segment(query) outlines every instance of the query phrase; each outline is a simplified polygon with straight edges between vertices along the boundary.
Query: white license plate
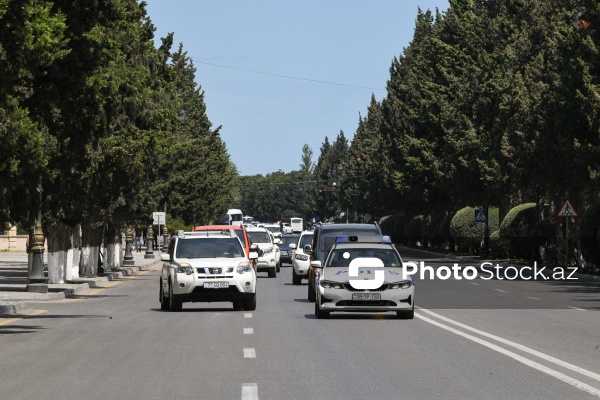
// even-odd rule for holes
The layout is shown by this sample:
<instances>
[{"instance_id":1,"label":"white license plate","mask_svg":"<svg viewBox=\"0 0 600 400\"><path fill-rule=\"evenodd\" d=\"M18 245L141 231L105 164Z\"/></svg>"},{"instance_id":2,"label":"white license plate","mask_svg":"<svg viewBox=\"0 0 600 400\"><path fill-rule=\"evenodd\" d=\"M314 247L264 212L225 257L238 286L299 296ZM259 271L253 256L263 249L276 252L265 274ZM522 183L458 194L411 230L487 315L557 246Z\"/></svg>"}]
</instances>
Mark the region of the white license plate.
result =
<instances>
[{"instance_id":1,"label":"white license plate","mask_svg":"<svg viewBox=\"0 0 600 400\"><path fill-rule=\"evenodd\" d=\"M227 282L205 282L204 284L204 288L210 289L227 288L229 287L229 283Z\"/></svg>"},{"instance_id":2,"label":"white license plate","mask_svg":"<svg viewBox=\"0 0 600 400\"><path fill-rule=\"evenodd\" d=\"M281 255L286 255L287 256L288 255L288 251L281 251Z\"/></svg>"},{"instance_id":3,"label":"white license plate","mask_svg":"<svg viewBox=\"0 0 600 400\"><path fill-rule=\"evenodd\" d=\"M379 293L352 293L352 300L357 301L374 301L381 300L381 294Z\"/></svg>"}]
</instances>

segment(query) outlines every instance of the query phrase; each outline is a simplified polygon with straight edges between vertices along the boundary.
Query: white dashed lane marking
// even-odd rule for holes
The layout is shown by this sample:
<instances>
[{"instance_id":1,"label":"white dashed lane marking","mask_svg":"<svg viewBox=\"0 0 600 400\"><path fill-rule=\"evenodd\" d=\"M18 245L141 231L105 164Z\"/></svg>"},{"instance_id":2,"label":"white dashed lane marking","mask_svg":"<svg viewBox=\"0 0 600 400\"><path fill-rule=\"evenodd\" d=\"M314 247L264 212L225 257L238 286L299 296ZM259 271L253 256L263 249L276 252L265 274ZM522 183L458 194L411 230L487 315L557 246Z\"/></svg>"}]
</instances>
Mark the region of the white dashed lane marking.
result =
<instances>
[{"instance_id":1,"label":"white dashed lane marking","mask_svg":"<svg viewBox=\"0 0 600 400\"><path fill-rule=\"evenodd\" d=\"M245 328L244 327L243 332L245 335L250 335L254 333L253 328Z\"/></svg>"},{"instance_id":2,"label":"white dashed lane marking","mask_svg":"<svg viewBox=\"0 0 600 400\"><path fill-rule=\"evenodd\" d=\"M253 317L253 314L251 313L244 313L244 318L247 318L248 319Z\"/></svg>"},{"instance_id":3,"label":"white dashed lane marking","mask_svg":"<svg viewBox=\"0 0 600 400\"><path fill-rule=\"evenodd\" d=\"M255 383L245 383L243 384L242 385L242 390L241 399L244 400L258 400L258 391L257 384Z\"/></svg>"},{"instance_id":4,"label":"white dashed lane marking","mask_svg":"<svg viewBox=\"0 0 600 400\"><path fill-rule=\"evenodd\" d=\"M256 352L255 348L245 348L243 349L244 353L244 358L256 358Z\"/></svg>"},{"instance_id":5,"label":"white dashed lane marking","mask_svg":"<svg viewBox=\"0 0 600 400\"><path fill-rule=\"evenodd\" d=\"M494 290L499 292L506 293L506 291L499 289L494 289Z\"/></svg>"}]
</instances>

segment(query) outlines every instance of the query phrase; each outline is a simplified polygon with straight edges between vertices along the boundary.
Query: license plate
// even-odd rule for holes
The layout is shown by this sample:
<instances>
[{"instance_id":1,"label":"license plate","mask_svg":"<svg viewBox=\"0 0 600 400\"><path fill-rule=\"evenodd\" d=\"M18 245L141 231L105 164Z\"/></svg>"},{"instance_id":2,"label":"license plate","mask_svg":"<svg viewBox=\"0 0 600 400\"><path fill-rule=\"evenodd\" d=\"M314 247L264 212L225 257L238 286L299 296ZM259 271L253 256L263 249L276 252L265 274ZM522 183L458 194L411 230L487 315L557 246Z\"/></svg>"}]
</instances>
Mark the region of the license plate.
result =
<instances>
[{"instance_id":1,"label":"license plate","mask_svg":"<svg viewBox=\"0 0 600 400\"><path fill-rule=\"evenodd\" d=\"M288 251L284 251L286 250L282 251L281 250L281 255L286 255L287 256L288 255Z\"/></svg>"},{"instance_id":2,"label":"license plate","mask_svg":"<svg viewBox=\"0 0 600 400\"><path fill-rule=\"evenodd\" d=\"M223 288L227 288L229 287L229 283L227 282L205 282L204 284L204 288L210 289L210 288L214 289Z\"/></svg>"},{"instance_id":3,"label":"license plate","mask_svg":"<svg viewBox=\"0 0 600 400\"><path fill-rule=\"evenodd\" d=\"M381 298L381 294L379 293L352 293L352 300L357 301L371 301L380 300Z\"/></svg>"}]
</instances>

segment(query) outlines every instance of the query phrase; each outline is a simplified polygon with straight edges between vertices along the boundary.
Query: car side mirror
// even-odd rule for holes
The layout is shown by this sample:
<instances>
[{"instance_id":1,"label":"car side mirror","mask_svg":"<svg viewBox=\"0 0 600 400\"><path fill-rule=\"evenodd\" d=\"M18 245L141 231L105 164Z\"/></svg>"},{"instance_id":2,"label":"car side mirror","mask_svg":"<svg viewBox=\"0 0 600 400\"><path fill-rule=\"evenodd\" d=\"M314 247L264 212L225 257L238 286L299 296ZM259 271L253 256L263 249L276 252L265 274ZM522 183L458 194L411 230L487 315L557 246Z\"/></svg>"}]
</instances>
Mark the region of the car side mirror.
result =
<instances>
[{"instance_id":1,"label":"car side mirror","mask_svg":"<svg viewBox=\"0 0 600 400\"><path fill-rule=\"evenodd\" d=\"M310 262L310 266L313 268L317 268L320 269L322 268L322 264L320 260L315 260Z\"/></svg>"},{"instance_id":2,"label":"car side mirror","mask_svg":"<svg viewBox=\"0 0 600 400\"><path fill-rule=\"evenodd\" d=\"M274 239L274 244L278 245L281 244L282 240L281 242L281 239L277 238Z\"/></svg>"},{"instance_id":3,"label":"car side mirror","mask_svg":"<svg viewBox=\"0 0 600 400\"><path fill-rule=\"evenodd\" d=\"M251 260L255 260L259 257L257 252L253 251L251 251L248 258Z\"/></svg>"},{"instance_id":4,"label":"car side mirror","mask_svg":"<svg viewBox=\"0 0 600 400\"><path fill-rule=\"evenodd\" d=\"M258 252L259 248L258 244L252 244L250 247L250 251L253 252Z\"/></svg>"},{"instance_id":5,"label":"car side mirror","mask_svg":"<svg viewBox=\"0 0 600 400\"><path fill-rule=\"evenodd\" d=\"M314 254L312 250L312 249L311 245L305 245L303 249L304 253L308 255L310 255Z\"/></svg>"},{"instance_id":6,"label":"car side mirror","mask_svg":"<svg viewBox=\"0 0 600 400\"><path fill-rule=\"evenodd\" d=\"M294 243L291 243L289 246L289 248L295 250L297 247L298 246Z\"/></svg>"},{"instance_id":7,"label":"car side mirror","mask_svg":"<svg viewBox=\"0 0 600 400\"><path fill-rule=\"evenodd\" d=\"M167 253L163 253L162 255L161 253L160 260L164 262L168 262L171 261L170 255Z\"/></svg>"}]
</instances>

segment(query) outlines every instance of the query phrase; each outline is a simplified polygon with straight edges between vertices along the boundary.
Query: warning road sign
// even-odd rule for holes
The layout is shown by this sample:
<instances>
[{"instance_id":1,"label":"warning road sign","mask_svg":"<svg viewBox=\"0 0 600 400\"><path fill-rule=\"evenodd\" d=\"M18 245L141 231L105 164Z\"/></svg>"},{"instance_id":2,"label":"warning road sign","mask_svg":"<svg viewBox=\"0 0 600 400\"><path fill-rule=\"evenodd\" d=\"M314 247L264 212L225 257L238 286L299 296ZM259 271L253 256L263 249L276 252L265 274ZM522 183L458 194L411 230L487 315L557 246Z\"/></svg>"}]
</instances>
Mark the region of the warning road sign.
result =
<instances>
[{"instance_id":1,"label":"warning road sign","mask_svg":"<svg viewBox=\"0 0 600 400\"><path fill-rule=\"evenodd\" d=\"M570 201L567 199L561 208L558 214L556 214L560 217L576 217L579 215L573 207Z\"/></svg>"},{"instance_id":2,"label":"warning road sign","mask_svg":"<svg viewBox=\"0 0 600 400\"><path fill-rule=\"evenodd\" d=\"M487 220L487 210L485 209L475 209L475 222L481 223L485 223Z\"/></svg>"}]
</instances>

